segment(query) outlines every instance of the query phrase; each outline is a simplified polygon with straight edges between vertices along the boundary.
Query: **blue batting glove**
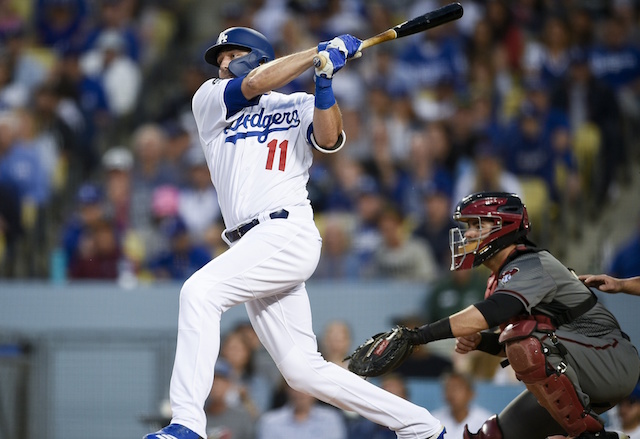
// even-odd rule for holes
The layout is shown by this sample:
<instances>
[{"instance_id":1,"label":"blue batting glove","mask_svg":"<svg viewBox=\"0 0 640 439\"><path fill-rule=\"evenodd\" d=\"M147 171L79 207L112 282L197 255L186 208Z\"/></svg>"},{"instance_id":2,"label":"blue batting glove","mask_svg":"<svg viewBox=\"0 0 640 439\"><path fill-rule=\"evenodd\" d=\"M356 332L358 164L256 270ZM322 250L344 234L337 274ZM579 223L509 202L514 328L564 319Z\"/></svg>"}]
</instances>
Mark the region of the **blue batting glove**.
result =
<instances>
[{"instance_id":1,"label":"blue batting glove","mask_svg":"<svg viewBox=\"0 0 640 439\"><path fill-rule=\"evenodd\" d=\"M362 44L361 40L353 36L348 34L344 34L334 38L330 41L327 47L334 47L340 50L344 54L347 59L358 58L362 55L361 48Z\"/></svg>"},{"instance_id":2,"label":"blue batting glove","mask_svg":"<svg viewBox=\"0 0 640 439\"><path fill-rule=\"evenodd\" d=\"M319 55L325 58L326 62L324 66L320 68L318 67L315 68L315 74L320 77L331 79L335 73L339 71L344 66L346 62L346 58L344 54L338 49L327 46L325 50L319 50ZM320 48L320 44L318 47Z\"/></svg>"}]
</instances>

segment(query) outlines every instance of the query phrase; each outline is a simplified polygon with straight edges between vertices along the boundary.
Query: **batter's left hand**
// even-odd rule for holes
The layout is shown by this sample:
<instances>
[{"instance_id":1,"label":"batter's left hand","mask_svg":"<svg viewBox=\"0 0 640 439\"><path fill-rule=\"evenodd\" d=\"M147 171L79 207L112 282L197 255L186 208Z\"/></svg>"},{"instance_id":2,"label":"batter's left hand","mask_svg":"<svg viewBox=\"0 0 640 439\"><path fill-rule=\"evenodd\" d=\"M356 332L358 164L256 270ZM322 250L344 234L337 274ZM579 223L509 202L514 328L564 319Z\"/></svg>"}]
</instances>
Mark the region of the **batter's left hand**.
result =
<instances>
[{"instance_id":1,"label":"batter's left hand","mask_svg":"<svg viewBox=\"0 0 640 439\"><path fill-rule=\"evenodd\" d=\"M346 63L346 56L338 48L326 46L322 50L323 44L322 42L318 47L318 54L326 60L324 66L315 68L315 72L316 76L322 77L330 80L336 72L337 73Z\"/></svg>"}]
</instances>

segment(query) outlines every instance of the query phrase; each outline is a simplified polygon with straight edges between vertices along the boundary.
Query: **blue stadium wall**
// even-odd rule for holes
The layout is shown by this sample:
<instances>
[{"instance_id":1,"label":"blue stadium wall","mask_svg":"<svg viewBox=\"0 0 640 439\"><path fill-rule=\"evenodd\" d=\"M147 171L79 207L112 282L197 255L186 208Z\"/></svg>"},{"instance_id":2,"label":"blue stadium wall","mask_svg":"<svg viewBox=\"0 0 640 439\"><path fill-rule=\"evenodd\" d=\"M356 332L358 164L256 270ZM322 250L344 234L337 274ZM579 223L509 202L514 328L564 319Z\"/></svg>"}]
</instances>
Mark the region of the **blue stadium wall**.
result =
<instances>
[{"instance_id":1,"label":"blue stadium wall","mask_svg":"<svg viewBox=\"0 0 640 439\"><path fill-rule=\"evenodd\" d=\"M96 437L142 437L150 428L148 418L158 413L160 401L167 397L177 328L179 284L141 285L125 289L113 283L79 283L54 285L46 283L0 282L0 426L0 438L78 439L87 437L90 432L99 432ZM313 313L313 326L317 335L321 334L326 324L333 319L346 319L352 327L354 346L374 333L389 328L396 317L415 314L421 311L428 292L424 285L392 282L344 283L310 282L308 287ZM636 345L640 339L640 319L636 318L640 299L622 295L600 295L601 299L613 312ZM500 386L478 382L477 402L496 412L524 388L519 385ZM434 410L443 404L438 381L410 380L412 401ZM223 333L248 317L242 306L231 309L223 317L221 328Z\"/></svg>"}]
</instances>

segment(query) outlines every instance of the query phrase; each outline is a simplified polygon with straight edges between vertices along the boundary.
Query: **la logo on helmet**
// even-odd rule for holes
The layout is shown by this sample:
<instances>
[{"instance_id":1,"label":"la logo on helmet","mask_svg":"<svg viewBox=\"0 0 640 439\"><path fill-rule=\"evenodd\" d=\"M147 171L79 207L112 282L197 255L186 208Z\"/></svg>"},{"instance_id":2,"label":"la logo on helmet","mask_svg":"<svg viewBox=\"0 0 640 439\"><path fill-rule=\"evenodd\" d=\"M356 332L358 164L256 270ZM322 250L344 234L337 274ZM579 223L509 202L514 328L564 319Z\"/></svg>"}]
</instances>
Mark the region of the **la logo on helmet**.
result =
<instances>
[{"instance_id":1,"label":"la logo on helmet","mask_svg":"<svg viewBox=\"0 0 640 439\"><path fill-rule=\"evenodd\" d=\"M226 43L228 38L226 32L222 32L219 36L216 44Z\"/></svg>"}]
</instances>

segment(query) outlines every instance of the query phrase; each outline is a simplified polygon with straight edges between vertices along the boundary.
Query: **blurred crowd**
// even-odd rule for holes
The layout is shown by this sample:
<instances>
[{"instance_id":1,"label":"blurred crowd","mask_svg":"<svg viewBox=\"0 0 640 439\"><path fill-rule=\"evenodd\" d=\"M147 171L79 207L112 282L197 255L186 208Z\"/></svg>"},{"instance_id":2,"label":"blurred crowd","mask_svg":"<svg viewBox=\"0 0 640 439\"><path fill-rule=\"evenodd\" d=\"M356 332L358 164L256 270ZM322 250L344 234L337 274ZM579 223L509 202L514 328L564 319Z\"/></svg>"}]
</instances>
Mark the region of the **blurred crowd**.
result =
<instances>
[{"instance_id":1,"label":"blurred crowd","mask_svg":"<svg viewBox=\"0 0 640 439\"><path fill-rule=\"evenodd\" d=\"M345 279L382 277L429 282L442 279L449 268L448 232L455 203L465 195L480 190L502 190L519 193L528 208L533 226L533 241L552 249L560 236L582 237L576 218L595 217L629 179L630 164L637 160L640 123L640 3L636 0L488 0L461 0L465 15L456 22L368 49L335 77L334 90L344 118L347 146L337 155L316 154L308 190L325 244L315 278ZM191 113L191 95L216 71L202 60L203 52L227 26L251 26L266 35L280 57L347 32L363 39L449 2L433 0L247 0L216 5L196 0L0 0L0 276L18 278L118 279L124 282L159 279L183 280L226 248L219 235L224 228ZM287 92L314 90L311 70L281 90Z\"/></svg>"}]
</instances>

